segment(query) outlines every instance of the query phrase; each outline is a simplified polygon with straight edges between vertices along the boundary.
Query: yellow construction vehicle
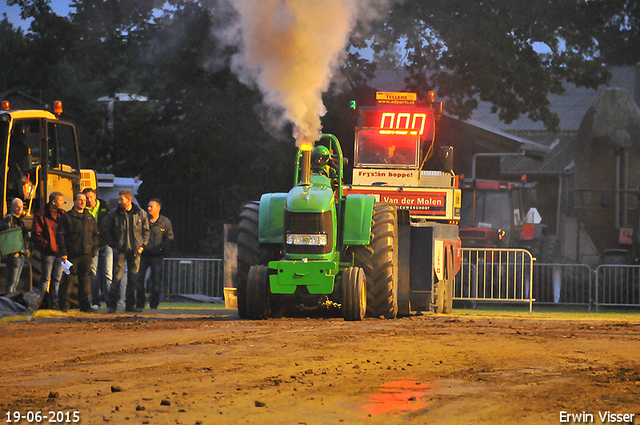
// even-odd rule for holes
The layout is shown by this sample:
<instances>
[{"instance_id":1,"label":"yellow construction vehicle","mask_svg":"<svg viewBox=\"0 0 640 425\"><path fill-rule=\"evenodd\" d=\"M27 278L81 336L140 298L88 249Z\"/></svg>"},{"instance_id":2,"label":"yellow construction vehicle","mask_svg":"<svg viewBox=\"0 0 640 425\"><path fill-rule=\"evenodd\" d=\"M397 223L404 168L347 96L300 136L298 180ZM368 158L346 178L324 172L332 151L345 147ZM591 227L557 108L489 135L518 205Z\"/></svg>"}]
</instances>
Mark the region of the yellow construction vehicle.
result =
<instances>
[{"instance_id":1,"label":"yellow construction vehicle","mask_svg":"<svg viewBox=\"0 0 640 425\"><path fill-rule=\"evenodd\" d=\"M0 138L2 145L2 156L4 163L4 170L2 174L2 213L4 217L9 211L11 200L17 197L23 200L27 226L30 230L33 215L37 210L47 203L49 194L55 191L63 193L65 199L65 211L72 207L73 194L87 187L97 188L96 173L92 170L81 170L75 126L71 123L61 120L62 103L58 101L54 102L53 112L42 109L12 110L8 101L3 101L0 107Z\"/></svg>"}]
</instances>

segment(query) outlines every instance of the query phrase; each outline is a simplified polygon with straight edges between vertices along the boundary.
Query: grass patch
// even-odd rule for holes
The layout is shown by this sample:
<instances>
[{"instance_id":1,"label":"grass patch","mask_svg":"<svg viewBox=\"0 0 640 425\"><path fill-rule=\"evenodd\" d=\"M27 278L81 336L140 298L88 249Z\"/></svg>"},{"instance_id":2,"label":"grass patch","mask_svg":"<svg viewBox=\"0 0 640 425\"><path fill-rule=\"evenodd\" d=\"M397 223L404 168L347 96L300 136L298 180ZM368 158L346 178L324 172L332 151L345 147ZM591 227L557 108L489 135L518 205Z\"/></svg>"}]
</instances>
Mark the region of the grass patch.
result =
<instances>
[{"instance_id":1,"label":"grass patch","mask_svg":"<svg viewBox=\"0 0 640 425\"><path fill-rule=\"evenodd\" d=\"M455 315L470 316L500 316L507 317L540 318L564 320L600 320L623 321L640 322L640 310L636 308L608 308L600 307L598 313L592 308L590 312L587 306L571 306L563 305L559 306L543 305L534 305L530 315L528 303L516 304L504 304L478 303L475 309L467 308L454 308L453 312Z\"/></svg>"},{"instance_id":2,"label":"grass patch","mask_svg":"<svg viewBox=\"0 0 640 425\"><path fill-rule=\"evenodd\" d=\"M161 302L158 311L166 309L177 309L200 310L225 309L225 303L203 303L181 302ZM146 312L149 309L145 309Z\"/></svg>"},{"instance_id":3,"label":"grass patch","mask_svg":"<svg viewBox=\"0 0 640 425\"><path fill-rule=\"evenodd\" d=\"M142 313L126 313L123 307L118 307L117 314L124 314L128 315L135 314L139 315L154 314L163 314L163 312L167 314L206 314L206 311L226 309L224 303L201 303L179 302L162 302L157 310L152 310L146 307ZM38 310L32 313L7 316L0 319L0 323L25 322L29 321L29 316L33 319L61 319L73 317L99 317L108 310L104 305L94 313L83 313L76 309L70 309L67 313L56 310Z\"/></svg>"},{"instance_id":4,"label":"grass patch","mask_svg":"<svg viewBox=\"0 0 640 425\"><path fill-rule=\"evenodd\" d=\"M530 318L539 319L585 321L594 320L640 322L640 309L626 308L607 308L601 307L597 313L593 308L590 312L586 306L548 305L534 305L532 314L529 314L528 303L497 304L493 303L477 303L476 308L454 308L453 316L519 318L526 319ZM165 302L161 302L158 310L152 310L145 308L142 313L126 313L123 306L118 308L117 314L128 315L175 315L184 314L205 315L212 310L224 310L226 306L222 303ZM51 310L39 310L30 314L8 316L0 319L0 323L27 322L29 315L33 320L40 319L54 319L99 317L107 312L105 305L96 313L83 313L78 310L72 309L67 313Z\"/></svg>"}]
</instances>

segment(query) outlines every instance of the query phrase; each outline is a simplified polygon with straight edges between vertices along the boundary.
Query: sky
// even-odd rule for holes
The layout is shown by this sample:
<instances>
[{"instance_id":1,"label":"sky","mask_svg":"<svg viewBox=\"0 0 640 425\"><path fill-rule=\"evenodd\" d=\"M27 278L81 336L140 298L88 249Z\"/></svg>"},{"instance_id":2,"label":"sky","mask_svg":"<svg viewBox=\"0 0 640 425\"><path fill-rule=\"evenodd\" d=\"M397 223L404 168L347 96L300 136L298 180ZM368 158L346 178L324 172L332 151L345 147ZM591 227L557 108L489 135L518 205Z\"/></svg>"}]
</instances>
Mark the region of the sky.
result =
<instances>
[{"instance_id":1,"label":"sky","mask_svg":"<svg viewBox=\"0 0 640 425\"><path fill-rule=\"evenodd\" d=\"M20 26L25 31L27 31L30 22L21 20L20 15L20 10L19 6L8 6L6 0L0 0L0 15L4 14L6 13L9 20L14 26ZM50 4L53 10L57 15L64 16L68 16L70 12L70 0L51 0Z\"/></svg>"}]
</instances>

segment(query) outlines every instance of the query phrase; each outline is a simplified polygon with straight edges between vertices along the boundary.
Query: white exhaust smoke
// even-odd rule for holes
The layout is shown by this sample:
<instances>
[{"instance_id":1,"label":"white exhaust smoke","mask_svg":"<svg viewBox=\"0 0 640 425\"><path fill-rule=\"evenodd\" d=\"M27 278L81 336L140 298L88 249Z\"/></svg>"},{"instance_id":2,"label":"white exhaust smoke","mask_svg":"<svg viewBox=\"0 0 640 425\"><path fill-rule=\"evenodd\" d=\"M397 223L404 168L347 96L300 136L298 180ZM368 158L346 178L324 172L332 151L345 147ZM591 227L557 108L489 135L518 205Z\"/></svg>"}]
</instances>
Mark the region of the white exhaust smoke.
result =
<instances>
[{"instance_id":1,"label":"white exhaust smoke","mask_svg":"<svg viewBox=\"0 0 640 425\"><path fill-rule=\"evenodd\" d=\"M244 83L255 83L263 94L267 104L282 108L285 118L294 124L294 136L297 146L309 148L322 132L320 119L326 112L321 96L328 87L335 68L340 64L350 32L359 16L358 10L372 10L365 7L371 2L364 0L230 0L239 15L240 51L233 59L232 70L240 76Z\"/></svg>"}]
</instances>

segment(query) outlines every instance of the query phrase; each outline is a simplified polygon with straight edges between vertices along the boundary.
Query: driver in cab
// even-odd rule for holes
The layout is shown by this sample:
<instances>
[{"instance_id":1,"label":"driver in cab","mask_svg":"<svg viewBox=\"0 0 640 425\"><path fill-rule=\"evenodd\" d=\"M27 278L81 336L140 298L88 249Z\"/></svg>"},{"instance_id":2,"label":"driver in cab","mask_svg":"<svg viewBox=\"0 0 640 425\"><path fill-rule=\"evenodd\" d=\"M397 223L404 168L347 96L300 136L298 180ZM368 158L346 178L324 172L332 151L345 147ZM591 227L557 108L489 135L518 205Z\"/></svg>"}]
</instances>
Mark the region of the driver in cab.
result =
<instances>
[{"instance_id":1,"label":"driver in cab","mask_svg":"<svg viewBox=\"0 0 640 425\"><path fill-rule=\"evenodd\" d=\"M382 155L382 163L395 164L408 164L407 159L401 154L396 151L396 144L389 146L386 155Z\"/></svg>"},{"instance_id":2,"label":"driver in cab","mask_svg":"<svg viewBox=\"0 0 640 425\"><path fill-rule=\"evenodd\" d=\"M315 174L322 175L329 178L331 181L332 189L335 190L338 184L338 178L336 170L334 169L335 165L330 159L330 153L327 147L320 145L313 148L311 155L311 172Z\"/></svg>"}]
</instances>

